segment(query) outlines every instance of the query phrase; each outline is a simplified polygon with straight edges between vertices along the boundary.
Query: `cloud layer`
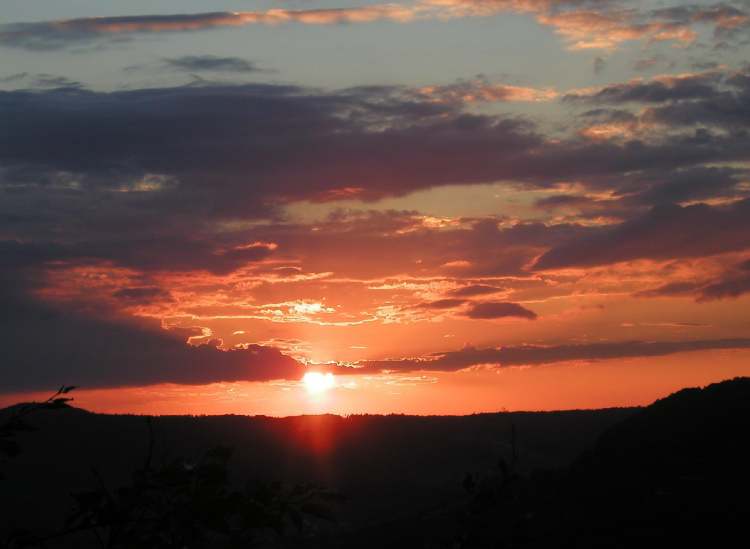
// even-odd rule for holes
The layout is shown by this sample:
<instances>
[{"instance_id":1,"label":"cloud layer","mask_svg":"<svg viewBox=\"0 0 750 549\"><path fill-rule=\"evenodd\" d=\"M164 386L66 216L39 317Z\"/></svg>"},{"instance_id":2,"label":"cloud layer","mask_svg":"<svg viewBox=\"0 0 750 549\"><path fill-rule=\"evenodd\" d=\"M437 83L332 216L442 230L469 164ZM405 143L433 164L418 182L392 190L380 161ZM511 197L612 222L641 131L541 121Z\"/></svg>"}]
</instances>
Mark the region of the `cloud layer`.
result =
<instances>
[{"instance_id":1,"label":"cloud layer","mask_svg":"<svg viewBox=\"0 0 750 549\"><path fill-rule=\"evenodd\" d=\"M109 91L93 90L65 76L16 70L0 83L0 302L0 344L9 365L2 391L42 389L66 383L103 387L301 379L308 361L345 374L458 370L485 365L500 367L661 356L692 351L749 348L743 316L750 283L750 67L715 61L744 41L748 7L738 4L694 5L655 9L643 3L534 0L436 0L407 5L89 18L0 26L0 45L36 50L97 45L163 32L185 32L259 24L333 24L524 15L555 31L569 50L604 50L580 55L587 75L580 87L546 84L542 74L451 77L431 83L330 88L284 83L238 83L264 70L248 58L180 51L156 56L143 67L200 75L190 86L134 84ZM633 77L631 58L624 62L610 51L637 39L649 78ZM680 73L655 74L681 56ZM563 344L574 333L596 343Z\"/></svg>"},{"instance_id":2,"label":"cloud layer","mask_svg":"<svg viewBox=\"0 0 750 549\"><path fill-rule=\"evenodd\" d=\"M717 40L731 40L747 29L750 19L746 8L724 4L709 6L683 6L665 9L645 9L637 2L595 2L583 0L423 0L405 4L376 4L354 7L299 9L274 8L263 11L215 12L180 14L93 17L30 23L13 23L0 26L0 45L33 50L49 50L84 44L126 40L137 34L187 32L254 25L278 25L292 23L311 25L357 24L384 21L399 23L426 20L445 20L470 17L489 17L504 13L531 14L540 25L550 27L561 36L571 50L614 49L624 42L639 40L654 42L667 41L688 44L696 41L700 27L711 26Z\"/></svg>"},{"instance_id":3,"label":"cloud layer","mask_svg":"<svg viewBox=\"0 0 750 549\"><path fill-rule=\"evenodd\" d=\"M629 341L621 342L546 346L513 346L486 349L466 348L461 350L435 354L429 357L375 361L363 361L355 368L335 370L339 373L364 373L372 371L410 372L417 371L456 371L477 366L494 366L498 367L529 366L574 361L592 361L623 358L663 356L676 353L720 349L750 349L750 339L727 339L725 340L710 340L659 342Z\"/></svg>"}]
</instances>

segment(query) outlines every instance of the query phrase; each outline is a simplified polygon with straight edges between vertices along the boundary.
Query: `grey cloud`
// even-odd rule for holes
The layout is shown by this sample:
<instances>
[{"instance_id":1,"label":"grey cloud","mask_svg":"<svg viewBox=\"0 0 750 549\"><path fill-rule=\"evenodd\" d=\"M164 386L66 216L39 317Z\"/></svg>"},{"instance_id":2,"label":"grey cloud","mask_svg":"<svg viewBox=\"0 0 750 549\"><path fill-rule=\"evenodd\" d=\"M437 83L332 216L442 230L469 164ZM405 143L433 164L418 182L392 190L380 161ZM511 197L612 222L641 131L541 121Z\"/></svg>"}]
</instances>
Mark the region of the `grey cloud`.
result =
<instances>
[{"instance_id":1,"label":"grey cloud","mask_svg":"<svg viewBox=\"0 0 750 549\"><path fill-rule=\"evenodd\" d=\"M443 299L430 302L420 304L420 308L437 310L450 309L454 309L461 306L466 303L466 300L460 299Z\"/></svg>"},{"instance_id":2,"label":"grey cloud","mask_svg":"<svg viewBox=\"0 0 750 549\"><path fill-rule=\"evenodd\" d=\"M488 319L511 318L513 317L534 320L537 318L537 314L517 303L503 302L481 302L477 303L473 303L465 315L472 319Z\"/></svg>"},{"instance_id":3,"label":"grey cloud","mask_svg":"<svg viewBox=\"0 0 750 549\"><path fill-rule=\"evenodd\" d=\"M214 12L195 14L152 15L86 18L73 19L62 21L52 21L25 23L13 23L0 25L0 44L4 46L34 50L50 50L62 48L72 45L83 44L106 40L126 41L131 34L141 32L192 30L224 26L234 18L231 12Z\"/></svg>"},{"instance_id":4,"label":"grey cloud","mask_svg":"<svg viewBox=\"0 0 750 549\"><path fill-rule=\"evenodd\" d=\"M192 55L173 58L168 58L164 60L165 64L170 67L180 70L192 72L219 72L242 73L252 73L265 72L265 70L260 68L253 62L237 57L232 57L208 55Z\"/></svg>"},{"instance_id":5,"label":"grey cloud","mask_svg":"<svg viewBox=\"0 0 750 549\"><path fill-rule=\"evenodd\" d=\"M710 72L687 77L646 81L634 81L606 86L592 93L567 94L562 100L573 103L577 102L611 104L618 104L630 102L649 103L660 103L700 98L712 98L718 95L715 84L718 73Z\"/></svg>"},{"instance_id":6,"label":"grey cloud","mask_svg":"<svg viewBox=\"0 0 750 549\"><path fill-rule=\"evenodd\" d=\"M682 207L674 205L657 206L644 215L610 228L604 228L588 236L551 249L539 258L535 265L536 270L602 265L638 259L664 260L674 258L697 257L750 248L750 198L728 206L709 206L704 204Z\"/></svg>"},{"instance_id":7,"label":"grey cloud","mask_svg":"<svg viewBox=\"0 0 750 549\"><path fill-rule=\"evenodd\" d=\"M0 393L30 390L49 390L64 384L74 384L86 388L140 386L162 383L193 384L240 381L265 381L275 379L300 379L305 367L273 348L253 345L246 349L223 351L209 345L189 346L176 334L162 330L157 324L149 325L129 321L90 317L74 311L60 309L5 294L0 296L0 347L3 353Z\"/></svg>"},{"instance_id":8,"label":"grey cloud","mask_svg":"<svg viewBox=\"0 0 750 549\"><path fill-rule=\"evenodd\" d=\"M743 176L738 169L704 168L701 164L747 160L750 137L701 131L648 142L594 143L573 138L552 142L539 133L535 126L522 118L467 114L456 106L425 102L403 87L373 86L327 92L292 86L254 84L239 86L194 86L109 92L66 89L0 92L0 229L20 242L44 242L53 234L67 256L106 259L143 270L200 269L222 274L272 254L270 247L244 248L236 235L224 241L211 228L216 221L278 219L280 206L293 199L333 200L338 189L354 189L355 197L365 200L403 194L440 185L484 183L509 179L531 188L548 188L560 180L575 180L595 190L613 191L619 200L594 205L598 215L633 216L653 203L726 196ZM464 241L454 243L453 260L465 244L477 253L465 258L477 265L461 272L466 276L520 273L534 256L571 238L598 231L570 225L521 224L508 233L499 231L496 223L477 223ZM477 252L490 243L498 250L494 255ZM275 232L260 240L276 242Z\"/></svg>"},{"instance_id":9,"label":"grey cloud","mask_svg":"<svg viewBox=\"0 0 750 549\"><path fill-rule=\"evenodd\" d=\"M657 287L638 292L634 295L640 297L693 297L700 302L736 298L750 292L750 260L742 262L727 269L717 277L713 278L700 280L671 282Z\"/></svg>"},{"instance_id":10,"label":"grey cloud","mask_svg":"<svg viewBox=\"0 0 750 549\"><path fill-rule=\"evenodd\" d=\"M481 349L470 347L459 350L433 354L422 358L397 359L376 361L364 361L357 364L358 368L340 367L335 371L344 374L366 373L376 371L410 372L415 371L458 371L475 366L486 365L501 367L551 364L576 360L591 361L627 358L664 356L677 353L721 349L750 349L750 339L744 338L730 339L673 341L652 342L642 341L630 341L544 346L525 345Z\"/></svg>"}]
</instances>

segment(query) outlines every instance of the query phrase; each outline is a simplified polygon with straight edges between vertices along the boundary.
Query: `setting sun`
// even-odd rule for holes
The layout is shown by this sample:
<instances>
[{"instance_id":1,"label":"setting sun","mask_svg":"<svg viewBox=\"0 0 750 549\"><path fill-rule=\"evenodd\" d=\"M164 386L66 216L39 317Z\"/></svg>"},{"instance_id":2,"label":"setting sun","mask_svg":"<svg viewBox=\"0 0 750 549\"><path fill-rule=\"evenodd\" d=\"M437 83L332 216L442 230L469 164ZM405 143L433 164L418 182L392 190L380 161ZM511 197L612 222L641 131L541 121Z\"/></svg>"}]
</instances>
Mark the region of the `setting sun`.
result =
<instances>
[{"instance_id":1,"label":"setting sun","mask_svg":"<svg viewBox=\"0 0 750 549\"><path fill-rule=\"evenodd\" d=\"M324 374L319 372L307 372L303 377L304 384L307 391L312 394L318 394L326 391L334 387L335 381L333 374L329 373Z\"/></svg>"}]
</instances>

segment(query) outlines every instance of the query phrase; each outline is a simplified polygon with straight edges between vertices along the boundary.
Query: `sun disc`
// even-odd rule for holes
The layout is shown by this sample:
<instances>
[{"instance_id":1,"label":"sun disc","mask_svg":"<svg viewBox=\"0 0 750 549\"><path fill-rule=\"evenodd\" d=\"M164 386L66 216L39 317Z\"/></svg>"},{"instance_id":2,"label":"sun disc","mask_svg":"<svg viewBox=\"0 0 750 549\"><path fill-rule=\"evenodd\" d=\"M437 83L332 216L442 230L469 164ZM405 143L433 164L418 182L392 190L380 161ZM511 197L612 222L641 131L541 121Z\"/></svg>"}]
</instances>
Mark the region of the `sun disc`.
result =
<instances>
[{"instance_id":1,"label":"sun disc","mask_svg":"<svg viewBox=\"0 0 750 549\"><path fill-rule=\"evenodd\" d=\"M316 394L324 392L335 386L335 380L333 374L329 373L324 374L319 372L308 372L304 374L303 379L304 384L307 391L312 394Z\"/></svg>"}]
</instances>

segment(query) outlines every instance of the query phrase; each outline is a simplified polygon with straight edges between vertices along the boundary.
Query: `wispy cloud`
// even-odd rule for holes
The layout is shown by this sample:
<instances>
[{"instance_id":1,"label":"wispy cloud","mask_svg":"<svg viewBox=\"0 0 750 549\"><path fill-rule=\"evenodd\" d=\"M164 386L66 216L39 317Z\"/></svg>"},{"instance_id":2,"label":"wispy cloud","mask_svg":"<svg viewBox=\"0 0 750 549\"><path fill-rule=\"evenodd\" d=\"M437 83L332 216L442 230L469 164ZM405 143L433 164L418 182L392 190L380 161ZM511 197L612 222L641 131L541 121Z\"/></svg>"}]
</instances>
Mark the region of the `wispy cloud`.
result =
<instances>
[{"instance_id":1,"label":"wispy cloud","mask_svg":"<svg viewBox=\"0 0 750 549\"><path fill-rule=\"evenodd\" d=\"M380 20L389 20L402 22L412 20L416 14L414 8L392 4L349 8L302 10L275 9L252 12L215 12L184 14L103 17L82 18L44 22L8 24L0 26L0 45L43 50L94 41L111 36L121 37L141 33L184 32L226 27L237 27L256 24L273 25L293 22L320 25L346 23L362 23Z\"/></svg>"},{"instance_id":2,"label":"wispy cloud","mask_svg":"<svg viewBox=\"0 0 750 549\"><path fill-rule=\"evenodd\" d=\"M600 230L588 236L552 249L540 257L535 266L539 269L581 268L641 259L662 260L678 258L707 256L750 248L750 198L729 205L713 207L703 204L681 207L673 204L656 207L646 214L613 227ZM707 233L705 227L713 228Z\"/></svg>"},{"instance_id":3,"label":"wispy cloud","mask_svg":"<svg viewBox=\"0 0 750 549\"><path fill-rule=\"evenodd\" d=\"M207 55L191 55L164 59L165 65L174 69L191 72L218 72L241 73L250 73L265 72L264 69L260 68L253 62L242 58L234 57Z\"/></svg>"},{"instance_id":4,"label":"wispy cloud","mask_svg":"<svg viewBox=\"0 0 750 549\"><path fill-rule=\"evenodd\" d=\"M512 366L532 366L562 362L579 361L591 361L641 357L662 356L684 352L726 349L750 349L750 339L744 338L731 339L697 340L651 342L645 341L625 341L543 346L531 345L509 346L494 348L481 348L467 347L460 350L434 354L422 357L373 361L361 361L353 367L339 366L336 371L343 374L363 374L375 371L409 372L418 371L458 371L477 366L507 367Z\"/></svg>"},{"instance_id":5,"label":"wispy cloud","mask_svg":"<svg viewBox=\"0 0 750 549\"><path fill-rule=\"evenodd\" d=\"M531 320L535 320L537 317L536 313L517 303L505 302L474 302L466 313L467 318L476 319L488 320L506 318L521 318Z\"/></svg>"},{"instance_id":6,"label":"wispy cloud","mask_svg":"<svg viewBox=\"0 0 750 549\"><path fill-rule=\"evenodd\" d=\"M750 292L750 259L729 266L719 273L710 277L693 276L690 280L672 281L653 288L637 292L636 295L640 297L694 297L697 301L702 302L739 297Z\"/></svg>"},{"instance_id":7,"label":"wispy cloud","mask_svg":"<svg viewBox=\"0 0 750 549\"><path fill-rule=\"evenodd\" d=\"M420 88L416 91L428 100L447 103L481 103L504 102L546 102L554 100L559 96L558 92L551 88L539 88L511 85L499 83L492 83L485 79L476 79L469 81L463 81L452 84L440 86L429 86Z\"/></svg>"},{"instance_id":8,"label":"wispy cloud","mask_svg":"<svg viewBox=\"0 0 750 549\"><path fill-rule=\"evenodd\" d=\"M184 32L259 24L274 25L289 23L324 25L386 21L401 23L430 19L441 20L471 17L486 17L508 12L532 15L539 24L551 27L564 39L572 50L597 49L612 49L627 41L635 40L691 42L698 37L693 25L712 25L718 34L728 35L748 25L749 15L739 8L723 6L708 7L701 9L639 11L634 9L622 9L614 2L593 2L586 0L423 0L408 4L391 3L354 7L297 10L277 8L261 11L214 12L183 14L96 17L40 22L7 24L0 26L0 45L37 50L52 49L110 38L121 40L138 33Z\"/></svg>"},{"instance_id":9,"label":"wispy cloud","mask_svg":"<svg viewBox=\"0 0 750 549\"><path fill-rule=\"evenodd\" d=\"M613 49L624 42L643 39L654 41L675 41L685 43L693 42L697 36L696 32L688 25L680 23L661 21L640 22L633 12L570 11L566 12L538 15L537 19L541 24L553 27L567 42L571 50Z\"/></svg>"},{"instance_id":10,"label":"wispy cloud","mask_svg":"<svg viewBox=\"0 0 750 549\"><path fill-rule=\"evenodd\" d=\"M602 87L571 91L563 96L564 101L574 103L624 104L632 102L639 103L664 103L670 101L678 101L711 97L717 94L717 83L721 83L724 75L721 71L714 70L692 73L671 74L657 75L648 79L638 78L626 82L607 85Z\"/></svg>"}]
</instances>

